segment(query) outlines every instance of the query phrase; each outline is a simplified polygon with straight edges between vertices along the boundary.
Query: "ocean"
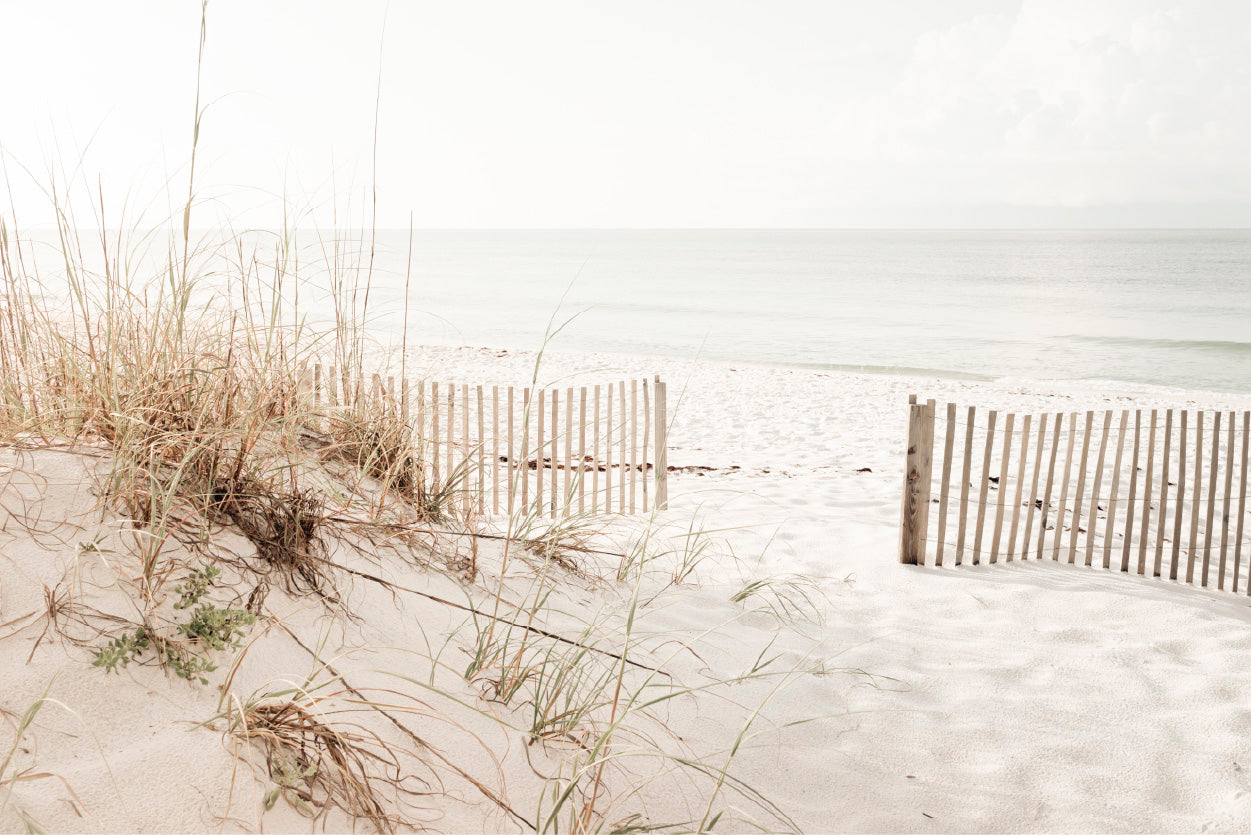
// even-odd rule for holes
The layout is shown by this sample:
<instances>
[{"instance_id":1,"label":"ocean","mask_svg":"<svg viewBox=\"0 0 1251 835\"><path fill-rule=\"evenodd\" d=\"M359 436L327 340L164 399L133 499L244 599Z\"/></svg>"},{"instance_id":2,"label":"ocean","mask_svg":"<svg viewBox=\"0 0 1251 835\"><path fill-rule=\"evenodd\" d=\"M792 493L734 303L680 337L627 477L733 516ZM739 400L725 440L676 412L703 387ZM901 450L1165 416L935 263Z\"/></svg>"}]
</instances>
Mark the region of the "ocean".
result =
<instances>
[{"instance_id":1,"label":"ocean","mask_svg":"<svg viewBox=\"0 0 1251 835\"><path fill-rule=\"evenodd\" d=\"M642 230L610 231L417 231L399 230L377 233L369 303L369 326L378 343L395 345L404 326L404 291L407 280L409 343L537 350L551 332L550 350L625 354L990 380L1055 381L1251 393L1251 230L1021 231ZM324 233L300 232L301 273L316 287L326 285ZM61 265L52 232L34 235L45 280ZM315 321L331 317L325 291L301 291L301 309ZM273 234L257 233L261 262L273 258ZM346 259L363 269L368 254L356 252Z\"/></svg>"},{"instance_id":2,"label":"ocean","mask_svg":"<svg viewBox=\"0 0 1251 835\"><path fill-rule=\"evenodd\" d=\"M1117 383L1227 392L1251 392L1251 230L1111 231L714 231L428 231L413 234L409 302L409 342L528 349L540 347L550 323L564 326L549 342L552 350L646 354L823 369L928 373L952 377ZM408 268L408 231L379 232L372 306L379 331L397 335L402 327L404 275Z\"/></svg>"}]
</instances>

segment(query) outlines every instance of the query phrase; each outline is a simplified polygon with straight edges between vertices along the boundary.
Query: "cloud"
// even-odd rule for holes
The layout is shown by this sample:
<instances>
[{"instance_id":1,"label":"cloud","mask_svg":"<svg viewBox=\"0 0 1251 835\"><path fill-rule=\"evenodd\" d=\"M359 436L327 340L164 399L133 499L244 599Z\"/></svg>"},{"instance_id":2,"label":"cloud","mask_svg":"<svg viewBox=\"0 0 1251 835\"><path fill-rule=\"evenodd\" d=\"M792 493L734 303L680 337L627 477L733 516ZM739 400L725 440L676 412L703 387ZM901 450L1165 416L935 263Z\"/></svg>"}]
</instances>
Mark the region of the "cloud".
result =
<instances>
[{"instance_id":1,"label":"cloud","mask_svg":"<svg viewBox=\"0 0 1251 835\"><path fill-rule=\"evenodd\" d=\"M820 0L782 0L770 7L730 0L676 5L654 0L618 7L547 0L533 4L339 4L323 0L276 0L262 7L238 0L210 5L205 94L215 101L205 120L196 174L231 222L283 190L336 209L349 190L358 209L362 183L371 183L375 84L382 63L382 104L376 145L380 223L461 226L774 225L955 223L980 206L1040 208L1082 208L1084 224L1099 206L1177 206L1180 220L1198 203L1251 208L1251 22L1251 3L1149 0L950 0L833 4ZM85 1L70 15L18 3L0 34L0 68L18 81L0 90L0 146L39 173L44 160L65 153L69 167L98 127L85 172L103 171L105 191L119 196L185 173L198 16L195 6L131 0L127 16ZM11 175L22 218L35 191ZM386 51L378 50L384 15L387 22Z\"/></svg>"},{"instance_id":2,"label":"cloud","mask_svg":"<svg viewBox=\"0 0 1251 835\"><path fill-rule=\"evenodd\" d=\"M1247 13L1230 6L1234 21L1206 6L1204 15L1158 2L1080 4L1063 0L1026 0L1014 15L982 15L928 32L916 38L911 57L887 91L854 100L838 114L838 126L859 125L860 143L844 151L866 165L859 175L859 198L875 193L884 202L1008 202L1054 206L1143 201L1195 201L1230 199L1251 183L1251 164L1244 150L1251 144L1251 112L1242 104L1251 99L1251 77L1247 69Z\"/></svg>"}]
</instances>

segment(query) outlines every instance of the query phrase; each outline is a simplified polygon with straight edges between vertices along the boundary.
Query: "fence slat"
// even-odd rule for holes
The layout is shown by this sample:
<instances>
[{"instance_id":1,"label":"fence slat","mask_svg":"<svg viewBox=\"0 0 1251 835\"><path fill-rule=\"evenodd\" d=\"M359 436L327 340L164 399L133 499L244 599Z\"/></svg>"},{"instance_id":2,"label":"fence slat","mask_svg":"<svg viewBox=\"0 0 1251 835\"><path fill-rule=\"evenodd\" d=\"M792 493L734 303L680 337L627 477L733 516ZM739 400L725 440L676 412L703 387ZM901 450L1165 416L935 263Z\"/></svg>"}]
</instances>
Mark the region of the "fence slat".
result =
<instances>
[{"instance_id":1,"label":"fence slat","mask_svg":"<svg viewBox=\"0 0 1251 835\"><path fill-rule=\"evenodd\" d=\"M668 510L668 488L667 441L669 426L667 416L667 382L656 380L656 419L657 423L656 440L656 453L657 487L654 507L659 510Z\"/></svg>"},{"instance_id":2,"label":"fence slat","mask_svg":"<svg viewBox=\"0 0 1251 835\"><path fill-rule=\"evenodd\" d=\"M1110 428L1113 414L1112 410L1106 410L1103 417L1100 443L1092 488L1092 494L1088 513L1085 567L1092 567L1096 534L1097 530L1099 502L1107 451Z\"/></svg>"},{"instance_id":3,"label":"fence slat","mask_svg":"<svg viewBox=\"0 0 1251 835\"><path fill-rule=\"evenodd\" d=\"M552 388L552 451L549 452L552 459L552 499L550 499L550 508L552 508L552 516L557 515L557 509L560 505L560 493L557 487L557 480L560 474L557 470L557 460L560 456L560 449L558 441L560 434L560 424L558 420L560 409L560 388Z\"/></svg>"},{"instance_id":4,"label":"fence slat","mask_svg":"<svg viewBox=\"0 0 1251 835\"><path fill-rule=\"evenodd\" d=\"M580 390L579 425L579 448L577 478L578 504L578 511L580 515L585 514L586 434L587 412L587 390L584 385Z\"/></svg>"},{"instance_id":5,"label":"fence slat","mask_svg":"<svg viewBox=\"0 0 1251 835\"><path fill-rule=\"evenodd\" d=\"M1229 415L1227 431L1225 475L1221 523L1220 549L1218 571L1218 589L1223 590L1226 572L1231 502L1232 480L1234 464L1235 426L1235 414L1231 411Z\"/></svg>"},{"instance_id":6,"label":"fence slat","mask_svg":"<svg viewBox=\"0 0 1251 835\"><path fill-rule=\"evenodd\" d=\"M337 382L336 367L331 364L328 369L327 391L328 395L329 405L336 408L339 404L337 388Z\"/></svg>"},{"instance_id":7,"label":"fence slat","mask_svg":"<svg viewBox=\"0 0 1251 835\"><path fill-rule=\"evenodd\" d=\"M476 388L477 426L477 435L475 447L475 453L477 460L477 490L478 512L485 513L486 503L485 468L485 456L486 445L484 423L484 388L479 384Z\"/></svg>"},{"instance_id":8,"label":"fence slat","mask_svg":"<svg viewBox=\"0 0 1251 835\"><path fill-rule=\"evenodd\" d=\"M1240 480L1240 484L1235 539L1235 588L1237 584L1237 575L1242 553L1248 484L1249 438L1251 438L1251 411L1243 411ZM1247 594L1251 596L1251 566L1248 570Z\"/></svg>"},{"instance_id":9,"label":"fence slat","mask_svg":"<svg viewBox=\"0 0 1251 835\"><path fill-rule=\"evenodd\" d=\"M432 416L431 445L432 477L433 483L440 484L439 445L441 441L440 428L440 416L441 406L439 394L439 383L431 381L431 404Z\"/></svg>"},{"instance_id":10,"label":"fence slat","mask_svg":"<svg viewBox=\"0 0 1251 835\"><path fill-rule=\"evenodd\" d=\"M1050 511L1055 469L1063 420L1063 413L1056 413L1043 500L1040 518L1040 526L1036 556L1039 560L1043 559L1047 527L1047 522Z\"/></svg>"},{"instance_id":11,"label":"fence slat","mask_svg":"<svg viewBox=\"0 0 1251 835\"><path fill-rule=\"evenodd\" d=\"M1164 544L1167 520L1167 507L1169 482L1170 450L1173 425L1173 409L1167 409L1165 415L1164 440L1163 451L1161 463L1161 479L1157 520L1156 544L1153 567L1153 577L1162 577L1162 565Z\"/></svg>"},{"instance_id":12,"label":"fence slat","mask_svg":"<svg viewBox=\"0 0 1251 835\"><path fill-rule=\"evenodd\" d=\"M613 384L608 384L606 392L606 420L605 427L606 431L605 488L605 513L612 513L613 509L612 495L613 479Z\"/></svg>"},{"instance_id":13,"label":"fence slat","mask_svg":"<svg viewBox=\"0 0 1251 835\"><path fill-rule=\"evenodd\" d=\"M645 377L642 382L643 418L642 423L643 431L642 446L640 452L640 476L642 501L641 509L645 514L648 510L649 486L649 472L648 463L651 438L651 409L649 392L650 388L648 381Z\"/></svg>"},{"instance_id":14,"label":"fence slat","mask_svg":"<svg viewBox=\"0 0 1251 835\"><path fill-rule=\"evenodd\" d=\"M1032 537L1032 525L1038 502L1038 490L1042 469L1042 461L1049 415L1045 414L1040 417L1036 447L1034 473L1031 484L1030 496L1027 506L1026 521L1022 539L1021 558L1027 561L1030 557L1031 551L1030 544Z\"/></svg>"},{"instance_id":15,"label":"fence slat","mask_svg":"<svg viewBox=\"0 0 1251 835\"><path fill-rule=\"evenodd\" d=\"M1141 409L1134 410L1134 427L1132 460L1130 467L1130 479L1128 499L1126 505L1125 522L1123 530L1123 544L1120 570L1128 573L1132 547L1136 506L1137 478L1139 455L1141 443L1141 430L1142 418Z\"/></svg>"},{"instance_id":16,"label":"fence slat","mask_svg":"<svg viewBox=\"0 0 1251 835\"><path fill-rule=\"evenodd\" d=\"M925 403L926 408L922 426L922 443L926 451L925 468L926 483L923 488L924 498L919 510L919 529L921 533L918 555L919 564L925 565L928 546L930 506L930 497L932 490L932 471L934 447L934 427L936 410L935 400L930 399Z\"/></svg>"},{"instance_id":17,"label":"fence slat","mask_svg":"<svg viewBox=\"0 0 1251 835\"><path fill-rule=\"evenodd\" d=\"M315 427L323 431L329 431L330 427L328 418L323 420L322 404L324 383L323 376L323 368L320 363L316 363L314 369L314 411L316 415L314 422Z\"/></svg>"},{"instance_id":18,"label":"fence slat","mask_svg":"<svg viewBox=\"0 0 1251 835\"><path fill-rule=\"evenodd\" d=\"M975 407L971 406L967 410L966 435L963 451L963 474L960 494L959 517L956 553L956 565L961 565L966 540L967 517L969 509L969 494L971 482L972 454L975 420Z\"/></svg>"},{"instance_id":19,"label":"fence slat","mask_svg":"<svg viewBox=\"0 0 1251 835\"><path fill-rule=\"evenodd\" d=\"M1195 437L1195 458L1193 496L1191 502L1191 511L1186 580L1187 583L1193 583L1195 556L1198 544L1198 539L1202 482L1203 438L1204 412L1200 410L1196 414Z\"/></svg>"},{"instance_id":20,"label":"fence slat","mask_svg":"<svg viewBox=\"0 0 1251 835\"><path fill-rule=\"evenodd\" d=\"M1068 564L1075 564L1078 550L1078 541L1081 528L1081 517L1085 483L1086 479L1091 436L1093 428L1094 411L1087 411L1084 428L1082 432L1082 445L1080 454L1078 478L1075 487L1074 499L1072 507L1072 518L1068 550ZM1077 429L1075 420L1072 428Z\"/></svg>"},{"instance_id":21,"label":"fence slat","mask_svg":"<svg viewBox=\"0 0 1251 835\"><path fill-rule=\"evenodd\" d=\"M1180 554L1184 509L1185 488L1188 410L1181 410L1180 415L1180 424L1178 440L1178 459L1176 503L1171 553L1170 580L1177 580L1179 571Z\"/></svg>"},{"instance_id":22,"label":"fence slat","mask_svg":"<svg viewBox=\"0 0 1251 835\"><path fill-rule=\"evenodd\" d=\"M521 505L521 511L523 515L528 515L530 511L529 498L529 486L530 482L529 471L530 439L530 418L532 398L531 388L527 387L523 389L522 415L521 413L522 442L515 465L518 472L518 479L520 483L522 500Z\"/></svg>"},{"instance_id":23,"label":"fence slat","mask_svg":"<svg viewBox=\"0 0 1251 835\"><path fill-rule=\"evenodd\" d=\"M559 421L560 405L560 388L552 388L552 441L550 441L549 453L543 455L545 459L550 458L552 485L548 502L549 511L554 517L560 492L557 486L557 459L559 452L556 439L560 437L560 425ZM543 467L548 466L548 461L543 461Z\"/></svg>"},{"instance_id":24,"label":"fence slat","mask_svg":"<svg viewBox=\"0 0 1251 835\"><path fill-rule=\"evenodd\" d=\"M500 456L499 452L500 438L500 416L499 389L498 385L492 385L492 457L491 471L492 479L492 514L499 514L500 509L499 482L499 472Z\"/></svg>"},{"instance_id":25,"label":"fence slat","mask_svg":"<svg viewBox=\"0 0 1251 835\"><path fill-rule=\"evenodd\" d=\"M629 511L633 514L636 509L636 495L638 460L638 380L630 380L630 458L629 481L630 490L629 499Z\"/></svg>"},{"instance_id":26,"label":"fence slat","mask_svg":"<svg viewBox=\"0 0 1251 835\"><path fill-rule=\"evenodd\" d=\"M661 380L659 375L655 375L652 381L650 402L648 398L648 383L645 379L643 384L644 402L644 437L642 453L642 469L640 477L643 484L643 511L647 512L649 508L648 499L650 489L651 495L650 508L653 512L660 509L661 480L663 476L660 469L660 459L662 435L660 411L661 407ZM649 452L652 458L652 469L648 468Z\"/></svg>"},{"instance_id":27,"label":"fence slat","mask_svg":"<svg viewBox=\"0 0 1251 835\"><path fill-rule=\"evenodd\" d=\"M1023 419L1021 430L1020 458L1016 483L1015 495L1008 539L1007 560L1011 561L1014 556L1024 485L1027 469L1027 463L1031 422L1032 415L1026 414Z\"/></svg>"},{"instance_id":28,"label":"fence slat","mask_svg":"<svg viewBox=\"0 0 1251 835\"><path fill-rule=\"evenodd\" d=\"M593 428L592 451L592 513L598 512L599 504L600 443L601 433L600 429L601 387L597 384L593 389Z\"/></svg>"},{"instance_id":29,"label":"fence slat","mask_svg":"<svg viewBox=\"0 0 1251 835\"><path fill-rule=\"evenodd\" d=\"M988 413L987 430L987 437L983 457L982 465L979 475L980 481L976 525L974 532L973 565L980 565L981 546L986 512L989 483L989 473L993 450L997 411L992 410Z\"/></svg>"},{"instance_id":30,"label":"fence slat","mask_svg":"<svg viewBox=\"0 0 1251 835\"><path fill-rule=\"evenodd\" d=\"M543 501L545 466L543 459L546 441L545 436L545 389L536 388L532 397L534 409L535 432L533 446L526 450L526 459L523 463L527 483L530 479L530 455L534 456L534 471L535 475L534 502L533 506L527 505L526 512L529 513L533 510L535 517L543 516Z\"/></svg>"},{"instance_id":31,"label":"fence slat","mask_svg":"<svg viewBox=\"0 0 1251 835\"><path fill-rule=\"evenodd\" d=\"M535 412L538 412L537 417L538 425L535 429L534 440L534 471L538 477L534 479L534 516L543 516L543 478L548 470L544 469L543 452L547 447L547 440L543 436L544 406L543 389L539 388L535 394Z\"/></svg>"},{"instance_id":32,"label":"fence slat","mask_svg":"<svg viewBox=\"0 0 1251 835\"><path fill-rule=\"evenodd\" d=\"M572 443L573 435L572 417L573 413L573 388L566 389L565 406L565 436L563 468L564 475L562 480L564 493L563 500L563 515L568 516L572 508L573 447Z\"/></svg>"},{"instance_id":33,"label":"fence slat","mask_svg":"<svg viewBox=\"0 0 1251 835\"><path fill-rule=\"evenodd\" d=\"M441 461L442 457L443 438L440 422L443 418L443 406L438 384L432 381L430 394L432 415L432 425L430 442L432 463L436 482L441 483L439 480L442 469Z\"/></svg>"},{"instance_id":34,"label":"fence slat","mask_svg":"<svg viewBox=\"0 0 1251 835\"><path fill-rule=\"evenodd\" d=\"M1215 509L1217 501L1217 488L1219 468L1219 455L1220 433L1223 412L1217 411L1213 415L1213 426L1206 513L1203 550L1201 584L1204 588L1208 585L1210 558L1211 554Z\"/></svg>"},{"instance_id":35,"label":"fence slat","mask_svg":"<svg viewBox=\"0 0 1251 835\"><path fill-rule=\"evenodd\" d=\"M949 499L950 478L956 426L956 404L948 403L946 409L946 427L943 458L943 463L940 487L940 497L938 527L936 543L935 565L941 568L944 551Z\"/></svg>"},{"instance_id":36,"label":"fence slat","mask_svg":"<svg viewBox=\"0 0 1251 835\"><path fill-rule=\"evenodd\" d=\"M407 426L409 422L410 412L410 402L411 394L409 381L406 377L401 379L400 408L400 414L402 422Z\"/></svg>"},{"instance_id":37,"label":"fence slat","mask_svg":"<svg viewBox=\"0 0 1251 835\"><path fill-rule=\"evenodd\" d=\"M507 487L507 510L511 519L515 509L515 499L517 487L517 448L515 442L515 390L513 386L508 386L506 395L507 407L507 443L508 447L506 474L508 478Z\"/></svg>"},{"instance_id":38,"label":"fence slat","mask_svg":"<svg viewBox=\"0 0 1251 835\"><path fill-rule=\"evenodd\" d=\"M1111 552L1115 530L1116 510L1118 503L1120 477L1123 458L1125 436L1127 432L1129 414L1127 410L1122 410L1118 428L1118 434L1112 474L1112 479L1108 499L1107 515L1105 527L1103 557L1103 569L1110 569L1111 561Z\"/></svg>"},{"instance_id":39,"label":"fence slat","mask_svg":"<svg viewBox=\"0 0 1251 835\"><path fill-rule=\"evenodd\" d=\"M455 461L455 450L456 384L450 382L447 387L446 455L447 480L454 485L457 479L457 471Z\"/></svg>"},{"instance_id":40,"label":"fence slat","mask_svg":"<svg viewBox=\"0 0 1251 835\"><path fill-rule=\"evenodd\" d=\"M461 387L461 416L460 467L462 483L462 508L467 512L471 506L473 493L471 462L470 421L470 387L464 383Z\"/></svg>"},{"instance_id":41,"label":"fence slat","mask_svg":"<svg viewBox=\"0 0 1251 835\"><path fill-rule=\"evenodd\" d=\"M1146 572L1146 559L1148 538L1150 529L1150 516L1153 479L1154 456L1158 413L1156 409L1152 409L1150 413L1149 429L1147 447L1147 458L1144 478L1142 514L1139 541L1139 548L1137 573L1143 576Z\"/></svg>"},{"instance_id":42,"label":"fence slat","mask_svg":"<svg viewBox=\"0 0 1251 835\"><path fill-rule=\"evenodd\" d=\"M1067 507L1067 497L1071 474L1073 455L1077 429L1077 414L1072 412L1069 416L1069 428L1064 467L1061 479L1061 488L1059 496L1053 541L1053 561L1059 561L1060 546L1063 533L1065 514Z\"/></svg>"},{"instance_id":43,"label":"fence slat","mask_svg":"<svg viewBox=\"0 0 1251 835\"><path fill-rule=\"evenodd\" d=\"M629 417L626 406L626 384L622 380L619 384L619 401L621 421L620 426L618 480L618 496L619 512L625 514L627 505L627 495L628 441Z\"/></svg>"},{"instance_id":44,"label":"fence slat","mask_svg":"<svg viewBox=\"0 0 1251 835\"><path fill-rule=\"evenodd\" d=\"M1001 454L1001 463L997 493L996 514L992 537L990 558L989 562L994 565L997 561L1003 525L1004 514L1008 491L1007 484L1013 436L1013 428L1015 417L1014 413L1008 413L1005 420L1004 429L1004 441Z\"/></svg>"},{"instance_id":45,"label":"fence slat","mask_svg":"<svg viewBox=\"0 0 1251 835\"><path fill-rule=\"evenodd\" d=\"M425 379L418 380L416 407L416 424L418 457L423 477L427 474L430 461L426 448L426 440L429 436L426 427L425 420L428 414L425 402ZM432 475L430 484L435 483Z\"/></svg>"}]
</instances>

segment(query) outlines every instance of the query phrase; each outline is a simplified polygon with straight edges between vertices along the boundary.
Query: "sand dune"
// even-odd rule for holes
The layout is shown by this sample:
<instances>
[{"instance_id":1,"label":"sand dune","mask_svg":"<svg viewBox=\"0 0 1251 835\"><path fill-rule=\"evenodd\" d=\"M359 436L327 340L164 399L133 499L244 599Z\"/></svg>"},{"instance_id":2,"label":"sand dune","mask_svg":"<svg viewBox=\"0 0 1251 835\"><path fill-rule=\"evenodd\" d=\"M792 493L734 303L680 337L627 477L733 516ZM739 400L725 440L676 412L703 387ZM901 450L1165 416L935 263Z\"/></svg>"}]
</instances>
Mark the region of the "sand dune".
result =
<instances>
[{"instance_id":1,"label":"sand dune","mask_svg":"<svg viewBox=\"0 0 1251 835\"><path fill-rule=\"evenodd\" d=\"M666 591L659 570L640 584L642 605L630 609L631 586L587 578L612 573L611 558L555 583L544 630L578 638L594 611L594 647L616 647L632 610L631 658L691 687L734 679L766 661L780 673L721 686L710 699L683 694L643 714L619 743L623 761L657 735L660 749L716 763L739 740L734 777L769 799L764 807L727 788L717 800L733 830L751 825L815 831L1073 831L1246 830L1251 824L1247 786L1251 643L1244 597L1042 562L936 570L898 565L894 556L907 393L1029 411L1163 403L1248 408L1248 400L1172 392L1101 391L555 354L544 359L539 378L567 384L659 372L677 395L669 463L681 469L671 479L671 508L653 521L660 531L678 530L695 517L717 544L687 583ZM20 829L26 818L54 831L335 830L371 828L336 808L313 824L283 795L265 812L265 796L280 786L260 761L260 749L228 731L248 698L341 677L312 697L327 711L395 750L403 794L379 783L390 812L442 831L528 831L550 805L551 778L572 762L576 739L528 744L523 730L530 705L484 702L462 675L472 653L470 616L447 602L486 610L492 587L522 601L549 570L518 560L501 582L502 545L483 541L477 555L481 576L470 586L414 562L400 549L340 540L327 557L340 572L342 599L335 605L273 587L242 654L219 653L209 686L191 684L155 666L130 665L111 676L91 663L104 638L71 620L45 631L45 589L73 589L73 600L119 618L134 619L125 536L93 495L104 452L58 448L3 452L0 485L6 516L0 539L0 665L7 671L0 705L15 719L49 687L49 698L16 748L12 772L56 775L10 784L0 829ZM599 824L699 822L704 812L706 786L651 755L626 763L605 787L626 797L606 810ZM532 354L425 348L408 357L413 376L488 383L528 380ZM785 620L769 590L733 601L749 582L797 575L817 583L796 582ZM221 606L240 605L246 571L223 578L210 594ZM630 519L609 525L602 542L629 542L645 523ZM225 529L214 536L221 553L248 556L250 543Z\"/></svg>"}]
</instances>

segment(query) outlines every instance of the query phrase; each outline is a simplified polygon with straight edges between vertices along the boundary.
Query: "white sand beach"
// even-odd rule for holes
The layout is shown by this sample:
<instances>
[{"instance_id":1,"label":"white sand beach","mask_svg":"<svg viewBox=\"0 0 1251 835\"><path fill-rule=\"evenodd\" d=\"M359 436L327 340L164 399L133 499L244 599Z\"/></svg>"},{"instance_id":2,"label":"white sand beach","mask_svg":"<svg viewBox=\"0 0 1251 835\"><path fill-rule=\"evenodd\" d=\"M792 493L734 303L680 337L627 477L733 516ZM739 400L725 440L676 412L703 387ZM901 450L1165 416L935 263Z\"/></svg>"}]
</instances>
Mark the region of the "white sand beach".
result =
<instances>
[{"instance_id":1,"label":"white sand beach","mask_svg":"<svg viewBox=\"0 0 1251 835\"><path fill-rule=\"evenodd\" d=\"M1251 110L1251 4L1230 2L673 3L63 2L3 4L0 8L0 590L0 833L990 833L1251 832Z\"/></svg>"},{"instance_id":2,"label":"white sand beach","mask_svg":"<svg viewBox=\"0 0 1251 835\"><path fill-rule=\"evenodd\" d=\"M671 735L665 746L704 755L726 750L760 707L733 761L733 775L778 808L774 817L727 787L719 797L736 831L751 824L804 831L1244 831L1251 826L1250 764L1249 603L1242 596L1044 561L941 569L900 566L896 554L906 395L1028 411L1157 405L1248 409L1251 399L1192 393L1043 387L555 353L544 355L538 380L563 385L658 372L671 385L670 507L652 522L660 531L699 525L718 543L683 585L637 608L633 658L687 683L731 679L765 660L794 674L732 683L712 699L674 698L652 718ZM439 753L404 762L406 820L441 831L527 831L543 818L545 781L567 761L569 739L527 744L523 734L483 717L484 706L522 727L526 705L457 704L429 685L465 667L464 634L439 647L468 617L445 602L482 601L480 593L401 559L392 549L333 548L333 562L396 584L393 590L356 574L343 584L351 619L275 586L235 668L228 655L208 686L196 686L156 667L131 665L112 676L90 664L99 639L76 645L46 628L44 591L75 575L83 603L124 617L127 597L117 590L128 573L116 530L100 524L88 471L100 465L101 450L5 450L0 475L6 518L0 537L0 667L8 671L0 705L13 722L49 687L49 698L14 752L15 771L56 776L10 783L0 829L11 831L32 820L50 831L286 831L370 829L335 808L313 824L281 797L265 812L265 796L281 783L265 777L256 749L225 732L248 694L280 691L326 673L315 656L344 678L320 695L380 739ZM652 775L641 794L609 809L600 826L698 821L705 811L699 789L658 761L644 760L616 778L615 789ZM536 357L527 352L428 348L407 357L410 377L510 384L528 380ZM600 627L616 624L630 585L570 578L554 587L556 616L543 628L576 636L589 609L607 613ZM731 601L748 581L787 574L815 579L822 595L782 620L768 612L765 594ZM511 571L503 586L516 599L532 593L535 568ZM478 554L483 589L501 563L500 547L485 543ZM391 719L359 706L363 694L384 694ZM624 542L643 522L626 518L607 534ZM243 555L250 545L226 530L221 547Z\"/></svg>"},{"instance_id":3,"label":"white sand beach","mask_svg":"<svg viewBox=\"0 0 1251 835\"><path fill-rule=\"evenodd\" d=\"M1246 410L1251 397L1059 383L1049 387L727 365L671 363L657 370L685 393L673 425L670 465L741 466L741 470L675 478L671 514L707 512L710 526L743 526L729 537L739 558L760 561L750 571L825 577L832 604L816 652L833 664L887 678L876 687L835 677L804 679L790 696L797 711L850 713L818 730L809 725L759 769L776 780L778 800L810 831L1238 831L1251 825L1244 769L1251 754L1245 735L1249 689L1241 673L1251 648L1244 626L1251 618L1246 598L1156 580L1045 562L937 569L896 564L907 395L1028 413L1158 407ZM544 371L554 378L613 360L547 356ZM436 354L430 369L475 370L472 350ZM711 583L696 593L717 597ZM726 570L724 590L738 578Z\"/></svg>"}]
</instances>

